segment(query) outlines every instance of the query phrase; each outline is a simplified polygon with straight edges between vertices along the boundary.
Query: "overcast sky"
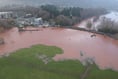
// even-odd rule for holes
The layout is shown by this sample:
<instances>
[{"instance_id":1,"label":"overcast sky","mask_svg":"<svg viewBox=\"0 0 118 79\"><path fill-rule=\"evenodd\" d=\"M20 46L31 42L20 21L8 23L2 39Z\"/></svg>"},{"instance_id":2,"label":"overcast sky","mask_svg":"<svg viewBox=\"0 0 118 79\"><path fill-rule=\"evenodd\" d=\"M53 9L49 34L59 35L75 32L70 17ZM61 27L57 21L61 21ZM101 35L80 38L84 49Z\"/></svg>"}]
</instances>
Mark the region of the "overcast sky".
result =
<instances>
[{"instance_id":1,"label":"overcast sky","mask_svg":"<svg viewBox=\"0 0 118 79\"><path fill-rule=\"evenodd\" d=\"M21 4L25 5L23 4L28 5L36 5L49 4L53 4L63 6L73 6L88 7L95 7L108 8L115 9L113 8L117 9L118 7L118 0L0 0L0 5L4 6L5 5L20 4Z\"/></svg>"}]
</instances>

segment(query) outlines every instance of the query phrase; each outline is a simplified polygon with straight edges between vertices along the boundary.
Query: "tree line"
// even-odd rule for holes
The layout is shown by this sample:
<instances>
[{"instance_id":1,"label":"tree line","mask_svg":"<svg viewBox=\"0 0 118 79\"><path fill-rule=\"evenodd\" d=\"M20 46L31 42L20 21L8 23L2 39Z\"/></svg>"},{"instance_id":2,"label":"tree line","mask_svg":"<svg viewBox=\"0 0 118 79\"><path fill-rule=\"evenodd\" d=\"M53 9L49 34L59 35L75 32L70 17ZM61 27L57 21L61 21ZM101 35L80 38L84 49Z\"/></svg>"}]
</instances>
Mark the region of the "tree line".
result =
<instances>
[{"instance_id":1,"label":"tree line","mask_svg":"<svg viewBox=\"0 0 118 79\"><path fill-rule=\"evenodd\" d=\"M78 7L60 7L53 5L44 5L36 7L32 6L19 6L15 5L11 7L9 6L2 8L0 8L0 11L12 11L17 13L19 17L29 13L33 15L31 16L38 17L43 17L41 18L45 21L49 21L47 22L51 23L49 24L53 26L58 25L61 27L72 26L80 22L85 19L95 16L100 16L98 15L105 14L106 12L106 10L104 9L92 9L90 8L86 9ZM2 23L1 25L3 25Z\"/></svg>"}]
</instances>

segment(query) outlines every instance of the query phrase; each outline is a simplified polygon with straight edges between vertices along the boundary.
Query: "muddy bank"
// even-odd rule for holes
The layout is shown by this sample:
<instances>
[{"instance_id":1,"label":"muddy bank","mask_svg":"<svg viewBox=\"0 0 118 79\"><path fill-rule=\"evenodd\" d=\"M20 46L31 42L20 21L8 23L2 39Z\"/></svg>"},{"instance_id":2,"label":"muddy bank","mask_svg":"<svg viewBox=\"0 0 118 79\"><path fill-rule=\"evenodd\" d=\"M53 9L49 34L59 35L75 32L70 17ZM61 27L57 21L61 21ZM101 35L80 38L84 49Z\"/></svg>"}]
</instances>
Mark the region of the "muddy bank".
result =
<instances>
[{"instance_id":1,"label":"muddy bank","mask_svg":"<svg viewBox=\"0 0 118 79\"><path fill-rule=\"evenodd\" d=\"M83 28L75 27L69 27L69 29L77 30L82 31L93 33L95 34L93 35L97 34L104 35L102 36L107 36L116 40L118 40L118 33L116 34L110 34L97 31L93 30L88 30Z\"/></svg>"},{"instance_id":2,"label":"muddy bank","mask_svg":"<svg viewBox=\"0 0 118 79\"><path fill-rule=\"evenodd\" d=\"M4 28L0 26L0 33L4 32L6 30Z\"/></svg>"},{"instance_id":3,"label":"muddy bank","mask_svg":"<svg viewBox=\"0 0 118 79\"><path fill-rule=\"evenodd\" d=\"M117 41L118 39L118 33L117 33L113 35L112 34L112 38L116 39Z\"/></svg>"},{"instance_id":4,"label":"muddy bank","mask_svg":"<svg viewBox=\"0 0 118 79\"><path fill-rule=\"evenodd\" d=\"M94 34L83 31L69 29L57 28L36 28L40 30L41 31L32 31L18 32L18 29L16 28L14 28L4 33L0 34L0 37L4 38L5 42L5 44L1 46L0 47L0 54L6 54L10 52L12 52L19 49L29 47L33 45L40 44L50 45L53 46L57 46L63 49L65 53L57 55L53 58L56 60L72 59L76 60L75 59L83 60L87 58L92 58L99 67L103 69L108 68L113 68L114 70L118 70L118 61L117 63L118 57L118 41L110 38L106 36L103 36L98 34L97 33L95 37L92 37L90 36ZM80 55L80 51L84 52L83 53L83 56Z\"/></svg>"}]
</instances>

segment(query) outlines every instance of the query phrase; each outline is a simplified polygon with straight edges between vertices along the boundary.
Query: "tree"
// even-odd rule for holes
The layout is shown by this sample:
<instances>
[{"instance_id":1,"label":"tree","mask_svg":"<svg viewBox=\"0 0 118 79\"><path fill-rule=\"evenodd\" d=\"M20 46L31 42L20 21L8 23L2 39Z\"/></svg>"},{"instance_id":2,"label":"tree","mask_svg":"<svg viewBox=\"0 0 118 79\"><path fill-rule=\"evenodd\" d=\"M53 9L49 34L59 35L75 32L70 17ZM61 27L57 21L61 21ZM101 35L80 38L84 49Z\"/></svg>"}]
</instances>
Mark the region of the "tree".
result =
<instances>
[{"instance_id":1,"label":"tree","mask_svg":"<svg viewBox=\"0 0 118 79\"><path fill-rule=\"evenodd\" d=\"M0 20L0 26L4 28L5 29L9 29L15 26L15 21L11 19L6 19L8 20Z\"/></svg>"},{"instance_id":2,"label":"tree","mask_svg":"<svg viewBox=\"0 0 118 79\"><path fill-rule=\"evenodd\" d=\"M75 7L71 8L72 15L74 16L81 17L80 14L80 13L82 10L83 9L78 7Z\"/></svg>"},{"instance_id":3,"label":"tree","mask_svg":"<svg viewBox=\"0 0 118 79\"><path fill-rule=\"evenodd\" d=\"M61 12L62 15L66 16L70 16L70 8L64 8Z\"/></svg>"},{"instance_id":4,"label":"tree","mask_svg":"<svg viewBox=\"0 0 118 79\"><path fill-rule=\"evenodd\" d=\"M68 18L68 17L63 15L59 15L56 19L56 24L63 26L71 26L72 24L72 19Z\"/></svg>"},{"instance_id":5,"label":"tree","mask_svg":"<svg viewBox=\"0 0 118 79\"><path fill-rule=\"evenodd\" d=\"M91 29L92 25L92 22L90 21L88 21L86 25L87 28L90 29Z\"/></svg>"},{"instance_id":6,"label":"tree","mask_svg":"<svg viewBox=\"0 0 118 79\"><path fill-rule=\"evenodd\" d=\"M58 16L59 15L59 11L57 7L53 5L45 5L41 6L42 9L50 13L52 15L50 17L52 18Z\"/></svg>"},{"instance_id":7,"label":"tree","mask_svg":"<svg viewBox=\"0 0 118 79\"><path fill-rule=\"evenodd\" d=\"M41 10L37 13L37 17L42 17L44 21L45 20L49 20L50 18L50 13L46 11L42 10Z\"/></svg>"},{"instance_id":8,"label":"tree","mask_svg":"<svg viewBox=\"0 0 118 79\"><path fill-rule=\"evenodd\" d=\"M61 11L61 15L62 13L63 15L72 17L73 16L80 17L80 13L82 9L82 8L77 7L73 7L71 8L65 8Z\"/></svg>"},{"instance_id":9,"label":"tree","mask_svg":"<svg viewBox=\"0 0 118 79\"><path fill-rule=\"evenodd\" d=\"M107 13L108 12L104 9L97 9L87 8L89 9L85 9L81 10L80 14L82 19L85 19L90 18L95 16L99 16Z\"/></svg>"},{"instance_id":10,"label":"tree","mask_svg":"<svg viewBox=\"0 0 118 79\"><path fill-rule=\"evenodd\" d=\"M118 33L118 23L113 21L110 19L103 17L105 18L101 18L103 19L99 22L101 22L100 25L96 26L98 27L98 31L102 32L107 33L113 34Z\"/></svg>"}]
</instances>

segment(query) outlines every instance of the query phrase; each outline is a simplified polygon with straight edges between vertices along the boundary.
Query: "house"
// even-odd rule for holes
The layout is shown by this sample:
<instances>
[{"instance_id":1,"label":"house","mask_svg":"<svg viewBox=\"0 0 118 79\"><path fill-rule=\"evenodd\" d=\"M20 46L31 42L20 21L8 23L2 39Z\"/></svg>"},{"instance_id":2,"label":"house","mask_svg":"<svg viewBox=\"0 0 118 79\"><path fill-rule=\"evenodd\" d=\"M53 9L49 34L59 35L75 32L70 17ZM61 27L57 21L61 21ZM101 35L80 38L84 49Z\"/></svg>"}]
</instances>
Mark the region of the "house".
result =
<instances>
[{"instance_id":1,"label":"house","mask_svg":"<svg viewBox=\"0 0 118 79\"><path fill-rule=\"evenodd\" d=\"M36 27L37 26L43 25L43 21L42 18L35 18L33 23Z\"/></svg>"},{"instance_id":2,"label":"house","mask_svg":"<svg viewBox=\"0 0 118 79\"><path fill-rule=\"evenodd\" d=\"M7 12L0 12L0 19L9 19L17 17L16 13L15 13L11 11Z\"/></svg>"},{"instance_id":3,"label":"house","mask_svg":"<svg viewBox=\"0 0 118 79\"><path fill-rule=\"evenodd\" d=\"M46 21L43 23L43 27L49 27L50 26L49 22Z\"/></svg>"},{"instance_id":4,"label":"house","mask_svg":"<svg viewBox=\"0 0 118 79\"><path fill-rule=\"evenodd\" d=\"M28 26L39 26L43 25L43 21L42 18L29 17L25 18L27 17L23 18L25 17L20 17L22 18L17 18L17 20L16 20L19 27Z\"/></svg>"}]
</instances>

